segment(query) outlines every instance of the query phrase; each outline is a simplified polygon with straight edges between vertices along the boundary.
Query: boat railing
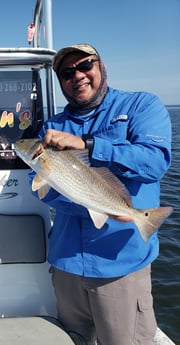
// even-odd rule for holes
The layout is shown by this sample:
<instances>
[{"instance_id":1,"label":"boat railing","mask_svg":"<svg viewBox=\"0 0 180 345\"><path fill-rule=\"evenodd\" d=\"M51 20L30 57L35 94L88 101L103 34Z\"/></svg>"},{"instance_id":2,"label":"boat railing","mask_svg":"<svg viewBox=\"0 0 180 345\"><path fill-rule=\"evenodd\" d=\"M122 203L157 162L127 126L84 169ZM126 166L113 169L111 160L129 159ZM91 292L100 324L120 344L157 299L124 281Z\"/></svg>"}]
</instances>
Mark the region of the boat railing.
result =
<instances>
[{"instance_id":1,"label":"boat railing","mask_svg":"<svg viewBox=\"0 0 180 345\"><path fill-rule=\"evenodd\" d=\"M53 57L56 52L57 51L46 48L0 48L0 68L34 68L38 69L43 68L47 68L51 67Z\"/></svg>"}]
</instances>

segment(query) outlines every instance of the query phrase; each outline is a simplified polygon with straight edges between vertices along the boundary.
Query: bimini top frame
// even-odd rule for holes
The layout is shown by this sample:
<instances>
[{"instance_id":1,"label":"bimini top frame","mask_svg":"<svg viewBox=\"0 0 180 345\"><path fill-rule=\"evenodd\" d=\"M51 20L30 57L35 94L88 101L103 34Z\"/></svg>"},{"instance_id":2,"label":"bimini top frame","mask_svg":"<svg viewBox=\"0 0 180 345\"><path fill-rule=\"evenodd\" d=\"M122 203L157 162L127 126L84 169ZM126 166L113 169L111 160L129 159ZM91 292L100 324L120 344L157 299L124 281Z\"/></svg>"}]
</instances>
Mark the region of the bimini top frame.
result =
<instances>
[{"instance_id":1,"label":"bimini top frame","mask_svg":"<svg viewBox=\"0 0 180 345\"><path fill-rule=\"evenodd\" d=\"M57 51L46 48L0 48L0 68L29 68L38 69L51 67L52 59L56 52Z\"/></svg>"},{"instance_id":2,"label":"bimini top frame","mask_svg":"<svg viewBox=\"0 0 180 345\"><path fill-rule=\"evenodd\" d=\"M52 49L53 44L52 33L52 0L37 0L33 18L35 31L34 32L34 36L32 42L32 47L14 48L0 48L0 69L7 69L11 72L12 69L19 70L27 69L38 70L45 69L46 79L47 103L48 113L50 118L54 114L56 110L55 99L55 94L54 77L51 66L53 57L55 55L56 51ZM40 38L42 22L42 18L46 34L44 39L44 43L45 47L40 47Z\"/></svg>"}]
</instances>

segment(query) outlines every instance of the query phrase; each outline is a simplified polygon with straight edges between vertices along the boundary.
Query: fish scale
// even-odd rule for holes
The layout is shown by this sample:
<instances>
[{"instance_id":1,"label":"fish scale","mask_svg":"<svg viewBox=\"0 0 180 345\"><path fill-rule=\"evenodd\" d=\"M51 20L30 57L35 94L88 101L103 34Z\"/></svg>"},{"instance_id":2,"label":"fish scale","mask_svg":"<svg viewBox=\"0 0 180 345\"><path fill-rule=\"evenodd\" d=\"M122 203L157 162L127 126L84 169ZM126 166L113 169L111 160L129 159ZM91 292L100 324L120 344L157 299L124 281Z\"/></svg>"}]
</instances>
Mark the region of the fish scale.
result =
<instances>
[{"instance_id":1,"label":"fish scale","mask_svg":"<svg viewBox=\"0 0 180 345\"><path fill-rule=\"evenodd\" d=\"M81 166L81 170L77 165L76 159L71 153L67 151L62 152L56 152L56 158L54 154L52 154L52 159L49 159L49 165L51 165L55 158L58 163L57 165L56 162L53 166L53 170L51 174L48 178L54 180L53 185L56 189L56 181L60 180L60 187L64 192L64 189L67 197L71 194L71 199L76 200L78 194L79 201L82 202L84 201L89 208L91 205L91 199L94 203L94 208L97 210L102 210L101 206L103 201L109 198L111 202L106 207L111 214L113 211L110 206L111 204L115 202L113 195L104 188L102 183L98 181L96 176L94 176L94 172L88 170L90 169L80 162ZM47 160L51 155L47 148ZM76 174L71 173L72 168ZM101 191L99 192L97 196L97 188ZM60 160L62 164L59 164ZM80 189L81 191L80 195L79 193ZM67 167L64 169L65 165Z\"/></svg>"},{"instance_id":2,"label":"fish scale","mask_svg":"<svg viewBox=\"0 0 180 345\"><path fill-rule=\"evenodd\" d=\"M133 221L138 229L142 237L146 241L156 231L164 221L172 212L173 208L169 206L143 210L139 210L132 207L131 200L129 193L123 184L106 168L96 168L90 167L87 163L87 150L63 150L59 151L52 147L44 148L39 140L35 139L23 139L15 142L15 149L18 156L37 173L33 181L32 187L34 191L37 190L40 198L43 198L51 187L72 201L87 208L95 227L101 229L110 216L118 221L124 220L125 221Z\"/></svg>"}]
</instances>

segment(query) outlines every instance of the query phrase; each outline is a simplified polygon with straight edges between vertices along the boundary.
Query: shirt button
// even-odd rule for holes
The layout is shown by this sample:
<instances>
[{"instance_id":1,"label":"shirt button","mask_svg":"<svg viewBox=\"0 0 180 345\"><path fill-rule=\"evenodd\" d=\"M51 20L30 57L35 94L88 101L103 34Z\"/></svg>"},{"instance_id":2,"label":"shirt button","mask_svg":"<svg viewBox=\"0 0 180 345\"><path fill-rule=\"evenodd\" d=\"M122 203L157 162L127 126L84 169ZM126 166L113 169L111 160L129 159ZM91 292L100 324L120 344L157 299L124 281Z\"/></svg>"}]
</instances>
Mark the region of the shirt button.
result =
<instances>
[{"instance_id":1,"label":"shirt button","mask_svg":"<svg viewBox=\"0 0 180 345\"><path fill-rule=\"evenodd\" d=\"M103 153L101 153L97 156L100 158L103 158Z\"/></svg>"}]
</instances>

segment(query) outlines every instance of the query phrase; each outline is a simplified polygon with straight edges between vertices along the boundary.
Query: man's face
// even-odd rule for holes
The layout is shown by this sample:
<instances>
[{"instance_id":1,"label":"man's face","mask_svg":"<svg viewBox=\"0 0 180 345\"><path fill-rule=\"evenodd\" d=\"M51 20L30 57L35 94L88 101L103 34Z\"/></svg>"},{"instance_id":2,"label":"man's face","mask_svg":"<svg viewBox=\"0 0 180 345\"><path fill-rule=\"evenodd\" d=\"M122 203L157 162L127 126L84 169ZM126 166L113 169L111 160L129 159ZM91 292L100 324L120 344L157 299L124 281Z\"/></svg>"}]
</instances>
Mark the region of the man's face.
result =
<instances>
[{"instance_id":1,"label":"man's face","mask_svg":"<svg viewBox=\"0 0 180 345\"><path fill-rule=\"evenodd\" d=\"M89 101L93 98L97 91L100 85L101 81L101 75L98 58L96 55L88 55L81 52L75 52L77 53L72 53L68 55L64 59L59 69L58 74L63 89L67 95L74 99L77 103L81 104ZM74 67L74 69L70 68Z\"/></svg>"}]
</instances>

